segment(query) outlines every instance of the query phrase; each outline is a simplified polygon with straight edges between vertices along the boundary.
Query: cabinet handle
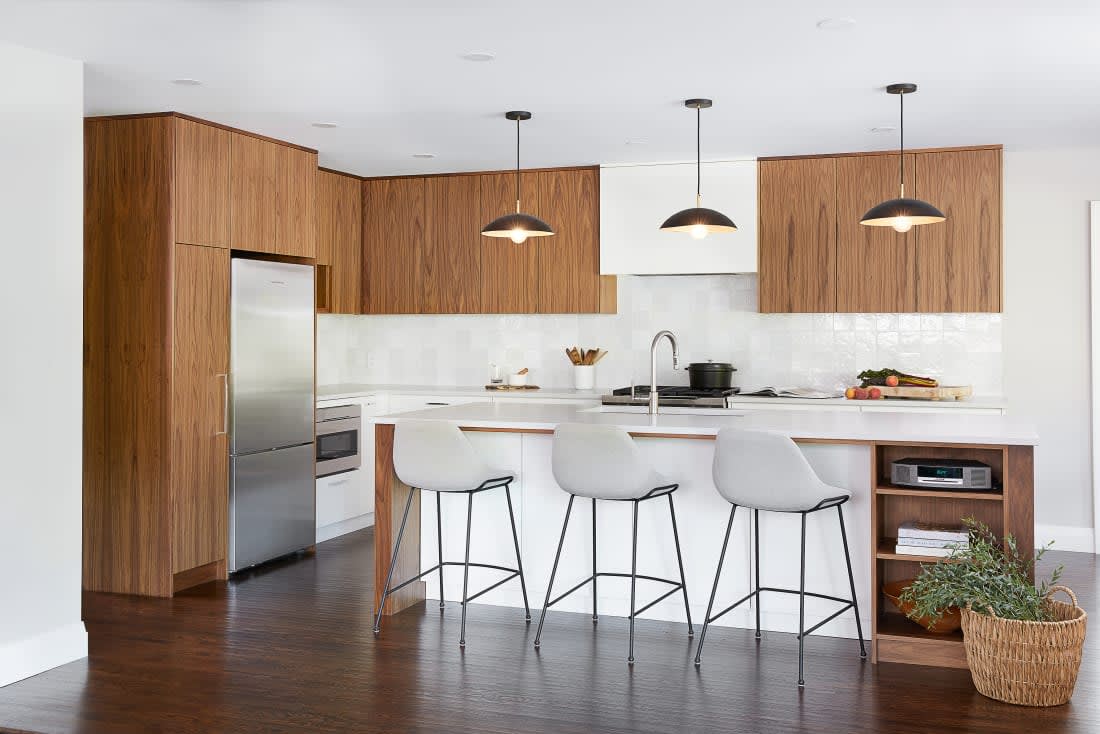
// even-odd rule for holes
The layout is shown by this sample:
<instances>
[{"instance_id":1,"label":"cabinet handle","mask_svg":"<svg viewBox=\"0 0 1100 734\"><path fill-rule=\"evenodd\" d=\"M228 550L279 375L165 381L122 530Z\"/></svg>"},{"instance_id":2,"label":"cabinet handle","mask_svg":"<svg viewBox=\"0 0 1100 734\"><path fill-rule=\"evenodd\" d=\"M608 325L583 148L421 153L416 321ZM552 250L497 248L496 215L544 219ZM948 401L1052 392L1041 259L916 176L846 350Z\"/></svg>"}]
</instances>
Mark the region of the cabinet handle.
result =
<instances>
[{"instance_id":1,"label":"cabinet handle","mask_svg":"<svg viewBox=\"0 0 1100 734\"><path fill-rule=\"evenodd\" d=\"M447 406L451 404L444 402L443 402L427 402L426 405L435 406Z\"/></svg>"},{"instance_id":2,"label":"cabinet handle","mask_svg":"<svg viewBox=\"0 0 1100 734\"><path fill-rule=\"evenodd\" d=\"M348 479L343 479L338 481L330 482L329 485L331 487L347 484L351 481Z\"/></svg>"},{"instance_id":3,"label":"cabinet handle","mask_svg":"<svg viewBox=\"0 0 1100 734\"><path fill-rule=\"evenodd\" d=\"M228 431L228 406L229 402L228 393L228 373L220 373L216 376L221 378L223 382L223 411L222 430L215 433L215 436L227 435Z\"/></svg>"}]
</instances>

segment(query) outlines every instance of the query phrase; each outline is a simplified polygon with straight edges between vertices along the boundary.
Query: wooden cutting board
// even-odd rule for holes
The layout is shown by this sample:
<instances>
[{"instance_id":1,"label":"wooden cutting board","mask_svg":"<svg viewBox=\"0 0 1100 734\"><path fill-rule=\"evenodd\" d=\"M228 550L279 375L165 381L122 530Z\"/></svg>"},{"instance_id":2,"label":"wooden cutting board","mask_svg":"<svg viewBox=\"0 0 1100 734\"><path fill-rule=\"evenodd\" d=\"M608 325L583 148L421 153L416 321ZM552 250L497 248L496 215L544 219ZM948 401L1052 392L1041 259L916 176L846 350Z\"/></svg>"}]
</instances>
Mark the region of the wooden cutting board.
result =
<instances>
[{"instance_id":1,"label":"wooden cutting board","mask_svg":"<svg viewBox=\"0 0 1100 734\"><path fill-rule=\"evenodd\" d=\"M902 386L893 387L879 386L884 398L895 398L938 401L947 400L963 400L972 396L972 386L940 386L936 387Z\"/></svg>"},{"instance_id":2,"label":"wooden cutting board","mask_svg":"<svg viewBox=\"0 0 1100 734\"><path fill-rule=\"evenodd\" d=\"M495 391L521 391L540 390L539 386L535 385L524 385L518 386L503 384L492 384L484 386L486 390Z\"/></svg>"}]
</instances>

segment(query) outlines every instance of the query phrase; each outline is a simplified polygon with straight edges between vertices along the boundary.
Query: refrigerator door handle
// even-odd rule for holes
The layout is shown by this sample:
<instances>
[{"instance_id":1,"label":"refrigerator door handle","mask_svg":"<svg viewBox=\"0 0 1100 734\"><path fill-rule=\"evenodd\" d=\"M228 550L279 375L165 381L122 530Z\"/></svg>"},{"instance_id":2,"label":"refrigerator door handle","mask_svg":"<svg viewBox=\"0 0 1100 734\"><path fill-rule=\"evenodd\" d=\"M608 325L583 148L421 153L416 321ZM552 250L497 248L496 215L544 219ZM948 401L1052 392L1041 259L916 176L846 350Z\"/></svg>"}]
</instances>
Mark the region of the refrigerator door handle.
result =
<instances>
[{"instance_id":1,"label":"refrigerator door handle","mask_svg":"<svg viewBox=\"0 0 1100 734\"><path fill-rule=\"evenodd\" d=\"M228 435L228 425L229 419L228 414L229 402L228 373L220 373L216 376L221 378L223 382L222 429L214 434L217 436Z\"/></svg>"}]
</instances>

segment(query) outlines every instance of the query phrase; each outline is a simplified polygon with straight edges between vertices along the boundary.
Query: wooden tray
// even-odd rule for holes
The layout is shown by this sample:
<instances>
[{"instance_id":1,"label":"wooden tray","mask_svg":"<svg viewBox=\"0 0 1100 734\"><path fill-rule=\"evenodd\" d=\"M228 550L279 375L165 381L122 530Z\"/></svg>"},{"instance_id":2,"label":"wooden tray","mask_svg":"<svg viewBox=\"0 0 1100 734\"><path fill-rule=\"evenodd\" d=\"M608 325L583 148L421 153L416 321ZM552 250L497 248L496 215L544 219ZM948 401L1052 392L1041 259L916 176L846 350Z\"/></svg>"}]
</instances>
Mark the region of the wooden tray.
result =
<instances>
[{"instance_id":1,"label":"wooden tray","mask_svg":"<svg viewBox=\"0 0 1100 734\"><path fill-rule=\"evenodd\" d=\"M496 391L528 391L541 389L536 385L529 385L515 386L504 384L499 384L495 385L491 384L485 386L485 390Z\"/></svg>"},{"instance_id":2,"label":"wooden tray","mask_svg":"<svg viewBox=\"0 0 1100 734\"><path fill-rule=\"evenodd\" d=\"M883 386L878 386L884 398L894 398L937 401L948 400L961 400L971 397L973 392L971 386L940 386L936 387L902 386L893 387Z\"/></svg>"}]
</instances>

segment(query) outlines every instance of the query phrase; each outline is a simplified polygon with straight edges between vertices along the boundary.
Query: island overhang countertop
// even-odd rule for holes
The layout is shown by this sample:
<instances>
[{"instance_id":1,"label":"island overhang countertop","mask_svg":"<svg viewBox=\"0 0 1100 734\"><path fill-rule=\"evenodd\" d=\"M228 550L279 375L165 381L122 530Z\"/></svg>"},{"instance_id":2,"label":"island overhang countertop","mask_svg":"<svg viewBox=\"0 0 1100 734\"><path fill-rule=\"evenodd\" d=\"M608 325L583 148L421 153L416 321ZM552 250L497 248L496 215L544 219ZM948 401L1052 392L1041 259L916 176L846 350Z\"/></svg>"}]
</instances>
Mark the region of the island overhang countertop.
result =
<instances>
[{"instance_id":1,"label":"island overhang countertop","mask_svg":"<svg viewBox=\"0 0 1100 734\"><path fill-rule=\"evenodd\" d=\"M472 403L371 418L375 424L390 424L414 420L441 420L457 423L462 429L511 432L550 432L560 423L579 423L620 426L637 436L690 437L712 437L724 426L780 432L796 440L853 443L915 443L1035 446L1039 443L1034 426L1028 422L1007 416L906 413L902 412L843 412L802 410L733 412L724 415L677 413L662 413L655 415L545 403L508 404Z\"/></svg>"}]
</instances>

